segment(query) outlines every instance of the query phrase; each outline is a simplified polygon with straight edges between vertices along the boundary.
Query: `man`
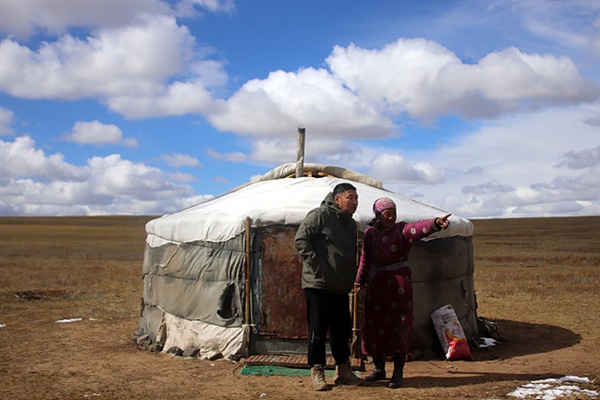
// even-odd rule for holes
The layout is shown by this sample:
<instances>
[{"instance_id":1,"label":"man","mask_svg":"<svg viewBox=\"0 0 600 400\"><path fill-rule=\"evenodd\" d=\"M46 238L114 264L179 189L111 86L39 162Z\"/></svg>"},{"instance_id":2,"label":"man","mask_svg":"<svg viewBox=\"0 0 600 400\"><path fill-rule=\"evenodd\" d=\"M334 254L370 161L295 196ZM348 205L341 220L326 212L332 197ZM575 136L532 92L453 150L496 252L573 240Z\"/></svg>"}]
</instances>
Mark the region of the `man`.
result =
<instances>
[{"instance_id":1,"label":"man","mask_svg":"<svg viewBox=\"0 0 600 400\"><path fill-rule=\"evenodd\" d=\"M308 352L308 364L311 369L311 377L314 390L321 391L328 389L323 369L326 363L326 338L329 330L331 352L336 362L335 385L359 385L365 382L351 371L349 360L352 323L350 314L348 293L352 290L357 270L356 260L357 244L357 226L352 217L358 206L358 196L355 187L348 183L340 183L324 199L319 207L310 211L301 224L295 236L295 247L303 259L302 284L306 298L308 330L309 335Z\"/></svg>"}]
</instances>

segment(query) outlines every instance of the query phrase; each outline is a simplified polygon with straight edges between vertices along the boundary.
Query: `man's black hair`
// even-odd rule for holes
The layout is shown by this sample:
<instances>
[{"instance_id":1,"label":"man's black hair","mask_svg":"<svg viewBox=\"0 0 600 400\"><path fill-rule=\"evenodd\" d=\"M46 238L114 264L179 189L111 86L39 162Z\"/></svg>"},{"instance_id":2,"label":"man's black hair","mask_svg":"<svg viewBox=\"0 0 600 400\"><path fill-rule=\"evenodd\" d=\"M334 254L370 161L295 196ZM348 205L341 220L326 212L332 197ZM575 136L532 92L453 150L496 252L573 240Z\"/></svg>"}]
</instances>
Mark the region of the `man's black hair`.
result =
<instances>
[{"instance_id":1,"label":"man's black hair","mask_svg":"<svg viewBox=\"0 0 600 400\"><path fill-rule=\"evenodd\" d=\"M339 194L343 193L349 190L353 190L356 191L356 189L352 184L348 183L341 183L337 185L336 185L334 189L333 190L333 195L334 197Z\"/></svg>"}]
</instances>

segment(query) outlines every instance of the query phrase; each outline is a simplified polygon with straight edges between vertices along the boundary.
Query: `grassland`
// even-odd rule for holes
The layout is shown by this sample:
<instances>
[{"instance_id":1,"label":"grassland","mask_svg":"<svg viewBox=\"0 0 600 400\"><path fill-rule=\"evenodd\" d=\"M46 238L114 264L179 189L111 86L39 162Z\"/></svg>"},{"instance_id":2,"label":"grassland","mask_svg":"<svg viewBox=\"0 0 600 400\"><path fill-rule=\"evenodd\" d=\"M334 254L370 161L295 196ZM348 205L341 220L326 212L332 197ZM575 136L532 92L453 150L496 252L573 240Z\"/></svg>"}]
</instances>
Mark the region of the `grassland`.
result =
<instances>
[{"instance_id":1,"label":"grassland","mask_svg":"<svg viewBox=\"0 0 600 400\"><path fill-rule=\"evenodd\" d=\"M1 217L0 222L0 324L6 325L0 329L0 399L64 399L94 397L109 399L183 398L194 399L252 399L266 396L273 399L311 399L315 396L306 379L286 377L240 376L238 363L174 358L165 354L140 351L129 339L137 327L141 295L141 267L144 251L144 224L153 217L65 217L49 218ZM532 219L474 220L475 280L479 316L498 322L500 334L507 340L495 348L476 351L474 362L414 361L406 366L406 387L398 391L390 391L379 385L357 388L342 387L322 393L318 397L354 400L366 398L481 399L503 398L516 387L532 379L568 375L586 376L597 380L600 374L600 216ZM58 324L54 321L66 318L82 318L78 323Z\"/></svg>"}]
</instances>

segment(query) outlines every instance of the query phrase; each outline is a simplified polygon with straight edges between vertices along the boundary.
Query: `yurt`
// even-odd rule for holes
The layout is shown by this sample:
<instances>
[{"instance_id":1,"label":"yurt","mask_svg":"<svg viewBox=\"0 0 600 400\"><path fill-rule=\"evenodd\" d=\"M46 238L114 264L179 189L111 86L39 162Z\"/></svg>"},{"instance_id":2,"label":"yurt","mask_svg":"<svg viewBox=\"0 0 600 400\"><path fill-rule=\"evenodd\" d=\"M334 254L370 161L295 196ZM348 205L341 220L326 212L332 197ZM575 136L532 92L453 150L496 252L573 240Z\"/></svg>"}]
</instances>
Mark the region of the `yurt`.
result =
<instances>
[{"instance_id":1,"label":"yurt","mask_svg":"<svg viewBox=\"0 0 600 400\"><path fill-rule=\"evenodd\" d=\"M359 207L354 216L362 235L373 215L371 208L375 199L384 196L392 198L397 204L399 220L413 221L441 216L447 212L415 201L384 189L379 181L350 170L321 164L305 164L299 177L296 164L285 164L226 194L175 213L152 220L146 226L147 237L143 265L143 299L139 326L135 335L139 344L157 350L181 349L202 358L219 358L238 359L255 354L305 354L307 333L305 302L300 283L302 262L293 245L295 232L309 210L319 206L324 197L340 182L349 182L357 188ZM413 271L415 315L414 326L413 351L442 350L429 314L443 306L452 305L467 337L471 342L478 337L473 271L472 223L453 214L449 228L414 244L409 260ZM356 308L349 305L353 311L356 327L360 316Z\"/></svg>"}]
</instances>

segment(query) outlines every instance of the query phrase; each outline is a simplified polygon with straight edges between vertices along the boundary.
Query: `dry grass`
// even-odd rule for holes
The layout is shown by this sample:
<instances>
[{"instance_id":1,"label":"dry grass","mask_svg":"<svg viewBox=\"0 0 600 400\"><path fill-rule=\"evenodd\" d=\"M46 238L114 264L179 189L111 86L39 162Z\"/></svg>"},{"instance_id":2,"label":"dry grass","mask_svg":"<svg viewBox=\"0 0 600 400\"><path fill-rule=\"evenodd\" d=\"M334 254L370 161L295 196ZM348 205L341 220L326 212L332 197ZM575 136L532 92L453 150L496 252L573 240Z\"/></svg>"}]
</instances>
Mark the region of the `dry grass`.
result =
<instances>
[{"instance_id":1,"label":"dry grass","mask_svg":"<svg viewBox=\"0 0 600 400\"><path fill-rule=\"evenodd\" d=\"M548 313L559 314L567 321L574 316L567 311L577 309L584 313L597 307L600 294L600 217L558 218L491 220L474 220L475 278L480 314L493 318L524 320L538 317L545 320ZM37 293L52 298L74 298L94 300L112 298L113 302L104 303L107 312L114 311L114 306L121 310L137 310L141 287L141 266L145 239L144 224L153 217L109 217L11 218L0 218L0 289L4 294ZM587 315L591 325L600 326L600 312Z\"/></svg>"},{"instance_id":2,"label":"dry grass","mask_svg":"<svg viewBox=\"0 0 600 400\"><path fill-rule=\"evenodd\" d=\"M551 323L564 328L580 327L580 335L591 340L590 345L599 340L600 314L598 306L600 302L600 217L573 218L556 218L489 220L474 220L475 280L480 315L495 319L507 319L539 323Z\"/></svg>"},{"instance_id":3,"label":"dry grass","mask_svg":"<svg viewBox=\"0 0 600 400\"><path fill-rule=\"evenodd\" d=\"M144 225L152 217L105 217L13 218L0 218L0 292L3 296L0 305L0 312L20 311L20 315L30 309L30 303L19 301L19 297L27 299L44 298L45 302L38 302L34 312L48 312L54 317L108 315L112 316L129 315L134 311L139 311L141 292L141 265L143 257L145 236Z\"/></svg>"}]
</instances>

